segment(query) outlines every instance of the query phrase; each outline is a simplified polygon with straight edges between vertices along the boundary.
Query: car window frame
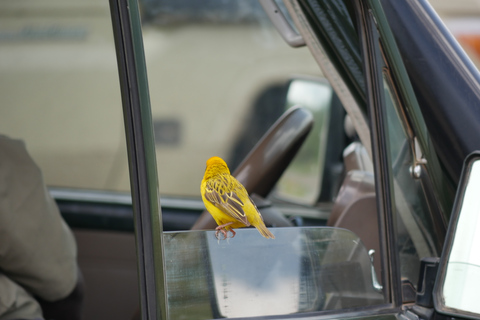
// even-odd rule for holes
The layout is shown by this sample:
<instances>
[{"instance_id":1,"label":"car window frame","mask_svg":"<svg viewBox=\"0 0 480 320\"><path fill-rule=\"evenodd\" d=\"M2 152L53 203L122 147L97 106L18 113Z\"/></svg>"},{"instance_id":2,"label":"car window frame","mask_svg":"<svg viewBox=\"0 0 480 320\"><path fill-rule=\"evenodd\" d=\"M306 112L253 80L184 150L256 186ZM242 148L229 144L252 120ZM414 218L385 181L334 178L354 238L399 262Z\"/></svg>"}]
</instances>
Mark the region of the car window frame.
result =
<instances>
[{"instance_id":1,"label":"car window frame","mask_svg":"<svg viewBox=\"0 0 480 320\"><path fill-rule=\"evenodd\" d=\"M385 5L375 1L367 0L372 8L379 34L383 41L382 46L384 57L388 56L390 71L390 76L392 83L395 87L399 97L399 102L402 106L403 123L405 128L411 136L411 138L417 140L411 142L413 151L416 157L416 164L421 171L420 178L430 206L432 206L432 214L435 215L436 229L439 233L445 234L448 223L445 217L450 214L451 206L446 183L448 182L444 171L441 167L440 161L432 143L428 129L421 110L409 76L394 35L388 22L386 14L384 10L384 6L389 6L391 1L386 1Z\"/></svg>"},{"instance_id":2,"label":"car window frame","mask_svg":"<svg viewBox=\"0 0 480 320\"><path fill-rule=\"evenodd\" d=\"M137 0L109 0L121 90L128 158L137 251L137 264L139 280L140 310L143 319L167 319L166 296L164 277L163 244L163 230L158 183L152 119L141 24L138 4Z\"/></svg>"},{"instance_id":3,"label":"car window frame","mask_svg":"<svg viewBox=\"0 0 480 320\"><path fill-rule=\"evenodd\" d=\"M439 161L432 147L428 131L425 124L414 92L394 37L384 13L382 4L372 0L366 0L365 10L374 22L370 24L364 23L367 28L368 47L367 52L370 65L376 66L373 54L375 47L372 28L376 28L381 41L380 46L380 52L375 59L383 59L389 68L388 79L397 96L397 112L401 115L399 120L410 138L409 144L415 157L412 167L419 167L421 173L418 178L424 193L424 197L429 207L427 214L433 216L433 226L438 234L439 238L437 245L441 247L445 233L445 223L437 194L442 194L433 181L443 174L440 168ZM400 306L404 304L402 294L402 287L400 269L400 257L397 249L395 208L393 180L388 177L390 173L388 144L385 125L381 119L386 119L386 112L381 103L384 88L383 83L382 70L377 69L370 73L375 82L375 89L371 101L375 104L371 112L378 113L371 119L372 129L372 148L374 156L379 164L375 168L381 168L381 172L375 172L376 179L385 180L380 188L377 188L377 194L381 195L385 213L384 217L388 234L388 257L389 270L391 274L392 286L391 290L394 306Z\"/></svg>"},{"instance_id":4,"label":"car window frame","mask_svg":"<svg viewBox=\"0 0 480 320\"><path fill-rule=\"evenodd\" d=\"M393 187L390 183L388 158L387 139L384 133L386 129L382 120L385 116L383 108L384 104L384 95L383 80L379 77L382 73L378 68L377 62L379 58L376 51L374 40L374 36L370 18L372 20L370 7L364 2L357 5L357 10L360 11L358 19L360 28L361 46L363 51L364 73L367 79L366 83L367 97L367 107L371 131L372 155L372 160L374 168L375 187L377 196L378 221L381 241L380 246L382 261L384 292L393 309L397 309L402 304L401 294L400 271L398 257L395 250L396 244L392 237L395 233L394 226L394 218L392 214L392 197Z\"/></svg>"}]
</instances>

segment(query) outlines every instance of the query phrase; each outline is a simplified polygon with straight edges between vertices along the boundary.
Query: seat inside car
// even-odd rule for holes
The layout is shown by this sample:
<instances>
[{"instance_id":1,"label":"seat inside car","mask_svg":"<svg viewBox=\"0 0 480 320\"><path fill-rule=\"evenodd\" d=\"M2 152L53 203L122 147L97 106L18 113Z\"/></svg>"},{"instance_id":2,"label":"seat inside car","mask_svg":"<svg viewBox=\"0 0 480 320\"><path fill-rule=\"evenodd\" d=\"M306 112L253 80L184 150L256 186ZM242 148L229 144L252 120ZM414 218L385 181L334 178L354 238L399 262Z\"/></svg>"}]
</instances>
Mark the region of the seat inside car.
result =
<instances>
[{"instance_id":1,"label":"seat inside car","mask_svg":"<svg viewBox=\"0 0 480 320\"><path fill-rule=\"evenodd\" d=\"M361 239L367 250L373 249L379 255L380 250L379 231L377 216L377 208L373 169L373 165L366 149L360 142L355 141L346 147L343 153L343 157L346 174L334 203L331 214L327 222L327 226L329 226L348 229L353 232ZM378 255L374 260L375 270L380 279L381 265ZM346 126L346 132L351 131Z\"/></svg>"}]
</instances>

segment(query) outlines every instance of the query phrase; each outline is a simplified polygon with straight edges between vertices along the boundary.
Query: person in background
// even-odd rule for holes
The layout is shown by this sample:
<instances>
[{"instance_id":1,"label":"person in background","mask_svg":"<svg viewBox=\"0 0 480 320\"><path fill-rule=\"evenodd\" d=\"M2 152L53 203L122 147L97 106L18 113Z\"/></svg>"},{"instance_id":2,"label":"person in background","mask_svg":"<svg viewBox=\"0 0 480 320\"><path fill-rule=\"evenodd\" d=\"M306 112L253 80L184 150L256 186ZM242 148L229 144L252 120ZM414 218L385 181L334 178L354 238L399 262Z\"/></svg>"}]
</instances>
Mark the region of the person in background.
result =
<instances>
[{"instance_id":1,"label":"person in background","mask_svg":"<svg viewBox=\"0 0 480 320\"><path fill-rule=\"evenodd\" d=\"M60 214L55 202L51 197L47 189L40 169L29 155L23 142L0 135L0 319L80 319L83 297L83 280L77 262L77 251L74 236Z\"/></svg>"}]
</instances>

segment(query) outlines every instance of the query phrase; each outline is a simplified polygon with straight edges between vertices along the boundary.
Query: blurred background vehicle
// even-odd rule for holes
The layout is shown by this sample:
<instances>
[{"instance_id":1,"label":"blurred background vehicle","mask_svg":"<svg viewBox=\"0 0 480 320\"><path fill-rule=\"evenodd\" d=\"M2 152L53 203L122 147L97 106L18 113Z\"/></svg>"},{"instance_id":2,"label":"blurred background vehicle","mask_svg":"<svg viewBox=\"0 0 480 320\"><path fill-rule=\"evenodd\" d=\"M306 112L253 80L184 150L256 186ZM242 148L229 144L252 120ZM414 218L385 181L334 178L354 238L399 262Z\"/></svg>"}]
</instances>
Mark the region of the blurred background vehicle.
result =
<instances>
[{"instance_id":1,"label":"blurred background vehicle","mask_svg":"<svg viewBox=\"0 0 480 320\"><path fill-rule=\"evenodd\" d=\"M212 155L224 157L233 170L262 135L285 109L287 82L296 75L323 77L321 72L306 47L293 50L283 41L256 0L236 2L212 0L201 5L194 1L164 1L142 0L141 4L144 39L157 151L160 192L166 195L199 196L198 185L204 170L203 161ZM12 111L0 119L1 132L27 140L30 151L43 170L48 185L117 190L129 190L127 163L122 157L125 153L121 113L113 111L120 103L118 88L115 81L117 70L110 36L111 25L106 18L108 7L101 0L41 2L23 0L0 3L3 18L0 27L2 85L0 93ZM432 4L475 63L480 59L480 6L473 1L455 1L431 0ZM25 108L33 103L39 105L34 114L29 110L27 130L10 119L27 112ZM37 135L36 127L42 125L49 127L48 137ZM222 109L213 118L208 111ZM89 117L93 113L97 115L94 120Z\"/></svg>"},{"instance_id":2,"label":"blurred background vehicle","mask_svg":"<svg viewBox=\"0 0 480 320\"><path fill-rule=\"evenodd\" d=\"M307 48L292 50L280 37L257 1L228 2L217 0L200 5L195 1L142 1L143 30L156 141L160 182L161 194L199 196L198 186L203 174L205 160L212 155L222 156L235 168L246 153L284 110L285 86L290 77L295 74L322 75ZM117 111L109 112L120 104L118 87L114 79L117 75L111 36L111 23L104 17L110 13L104 1L51 1L39 3L34 1L4 2L0 4L3 18L0 25L2 87L0 94L11 107L12 112L0 120L0 126L3 132L26 140L33 155L42 168L49 185L118 190L129 190L127 164L122 158L124 151L121 113ZM33 104L39 105L35 114L30 114L27 131L11 119L28 111L24 109ZM37 135L36 127L42 125L50 127L48 139ZM223 110L214 116L204 116L211 110ZM91 121L91 114L96 114L96 119Z\"/></svg>"}]
</instances>

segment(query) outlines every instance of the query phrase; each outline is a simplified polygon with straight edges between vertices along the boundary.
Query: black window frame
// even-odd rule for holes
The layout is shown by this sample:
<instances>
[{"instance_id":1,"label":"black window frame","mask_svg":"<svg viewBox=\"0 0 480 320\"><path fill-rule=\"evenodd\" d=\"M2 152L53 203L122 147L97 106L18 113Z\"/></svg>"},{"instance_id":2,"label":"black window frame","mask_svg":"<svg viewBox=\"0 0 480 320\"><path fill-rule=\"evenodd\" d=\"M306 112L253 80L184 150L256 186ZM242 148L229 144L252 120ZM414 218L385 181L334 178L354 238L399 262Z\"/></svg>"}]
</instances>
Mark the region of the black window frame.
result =
<instances>
[{"instance_id":1,"label":"black window frame","mask_svg":"<svg viewBox=\"0 0 480 320\"><path fill-rule=\"evenodd\" d=\"M395 221L392 211L392 197L393 187L390 182L387 142L383 120L385 118L383 81L381 77L382 71L378 65L379 54L376 48L375 39L371 22L374 17L366 1L356 2L358 15L361 47L363 52L364 72L366 79L367 101L367 111L371 131L372 159L374 166L375 185L377 198L378 219L381 243L380 243L382 262L384 294L394 310L398 310L402 303L402 295L400 277L399 257L396 253L395 228Z\"/></svg>"},{"instance_id":2,"label":"black window frame","mask_svg":"<svg viewBox=\"0 0 480 320\"><path fill-rule=\"evenodd\" d=\"M154 135L142 34L139 9L137 0L109 0L116 51L124 118L128 157L135 230L139 284L140 308L142 319L167 319L165 282L163 276L164 272L162 222L155 153Z\"/></svg>"},{"instance_id":3,"label":"black window frame","mask_svg":"<svg viewBox=\"0 0 480 320\"><path fill-rule=\"evenodd\" d=\"M415 301L415 291L408 283L402 284L400 258L397 245L397 211L394 197L393 174L389 159L389 147L386 118L386 103L384 99L383 70L378 61L384 61L389 71L390 84L397 94L398 112L403 115L400 120L406 130L410 132L411 144L415 143L412 138L428 139L428 135L417 132L422 130L421 124L411 118L419 115L411 115L411 108L415 108L416 98L411 90L410 78L402 76L403 63L400 56L396 57L397 51L394 38L384 14L382 4L373 0L363 0L359 4L362 20L361 27L363 50L364 50L365 74L367 78L367 108L370 122L372 143L372 153L374 162L380 229L384 231L385 240L381 249L386 259L384 269L390 274L386 277L392 282L386 283L385 294L390 294L393 307L397 309L409 301ZM442 213L432 185L431 177L436 171L434 158L429 158L428 165L418 164L422 171L419 179L428 208L426 214L432 217L432 223L437 239L436 245L441 248L445 231L445 226L443 226Z\"/></svg>"}]
</instances>

